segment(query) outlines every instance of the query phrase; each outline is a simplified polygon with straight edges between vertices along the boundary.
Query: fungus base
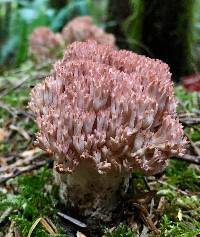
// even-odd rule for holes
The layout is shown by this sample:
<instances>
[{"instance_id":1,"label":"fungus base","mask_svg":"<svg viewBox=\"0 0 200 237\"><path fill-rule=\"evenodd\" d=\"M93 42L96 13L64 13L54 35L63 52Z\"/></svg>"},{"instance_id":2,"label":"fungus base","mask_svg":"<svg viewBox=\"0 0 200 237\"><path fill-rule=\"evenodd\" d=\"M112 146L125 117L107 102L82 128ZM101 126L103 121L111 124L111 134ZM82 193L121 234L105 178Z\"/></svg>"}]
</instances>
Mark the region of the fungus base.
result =
<instances>
[{"instance_id":1,"label":"fungus base","mask_svg":"<svg viewBox=\"0 0 200 237\"><path fill-rule=\"evenodd\" d=\"M112 213L118 206L122 200L123 195L127 192L129 181L130 174L124 174L117 172L108 173L104 174L99 174L94 168L90 166L86 162L81 164L80 164L72 174L61 173L55 172L56 181L59 185L60 189L60 196L61 200L65 205L67 209L73 211L79 215L84 216L88 219L96 219L105 221L109 221L112 217Z\"/></svg>"}]
</instances>

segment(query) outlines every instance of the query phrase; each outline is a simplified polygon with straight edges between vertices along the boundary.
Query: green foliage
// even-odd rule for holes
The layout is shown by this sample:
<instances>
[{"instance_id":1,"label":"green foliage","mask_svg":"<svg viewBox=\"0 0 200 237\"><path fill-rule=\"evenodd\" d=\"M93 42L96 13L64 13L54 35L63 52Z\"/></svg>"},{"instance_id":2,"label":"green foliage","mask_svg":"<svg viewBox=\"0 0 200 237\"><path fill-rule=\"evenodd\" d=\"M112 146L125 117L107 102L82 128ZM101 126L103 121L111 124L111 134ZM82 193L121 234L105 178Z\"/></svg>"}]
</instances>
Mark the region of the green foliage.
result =
<instances>
[{"instance_id":1,"label":"green foliage","mask_svg":"<svg viewBox=\"0 0 200 237\"><path fill-rule=\"evenodd\" d=\"M100 0L102 1L94 0L87 0L88 9L89 15L91 15L96 23L98 24L102 24L102 23L105 19L106 18L108 9L107 10L108 5L108 1L110 0ZM104 27L104 24L103 25Z\"/></svg>"},{"instance_id":2,"label":"green foliage","mask_svg":"<svg viewBox=\"0 0 200 237\"><path fill-rule=\"evenodd\" d=\"M4 97L4 101L8 104L15 107L20 107L26 104L27 104L28 98L28 91L24 90L18 90L17 92L17 90L5 96Z\"/></svg>"},{"instance_id":3,"label":"green foliage","mask_svg":"<svg viewBox=\"0 0 200 237\"><path fill-rule=\"evenodd\" d=\"M172 160L170 163L169 167L165 170L167 171L165 172L168 179L168 183L172 185L174 185L178 188L180 188L183 190L187 189L193 191L200 191L199 181L198 174L193 168L189 167L187 162L175 160Z\"/></svg>"},{"instance_id":4,"label":"green foliage","mask_svg":"<svg viewBox=\"0 0 200 237\"><path fill-rule=\"evenodd\" d=\"M198 131L193 131L191 135L191 139L194 141L200 141L200 132Z\"/></svg>"},{"instance_id":5,"label":"green foliage","mask_svg":"<svg viewBox=\"0 0 200 237\"><path fill-rule=\"evenodd\" d=\"M50 27L53 31L57 31L61 30L64 25L71 19L76 16L83 15L91 15L97 23L102 19L105 14L106 8L106 4L107 0L101 1L101 4L94 4L94 2L90 0L69 0L67 5L60 9L55 9L50 7L49 0L38 0L28 1L12 0L10 4L11 9L10 16L7 23L8 25L8 33L2 37L5 38L3 43L0 41L1 48L0 53L0 64L7 62L11 58L15 58L11 63L18 65L25 61L28 55L28 39L30 34L36 27L41 26L46 26ZM0 19L6 18L6 14L4 11L0 11ZM6 3L0 3L0 8ZM0 31L1 29L1 23L0 25Z\"/></svg>"},{"instance_id":6,"label":"green foliage","mask_svg":"<svg viewBox=\"0 0 200 237\"><path fill-rule=\"evenodd\" d=\"M11 13L10 18L8 24L9 26L7 38L5 42L2 46L2 49L0 53L0 62L1 64L5 62L13 53L15 56L15 64L19 64L24 61L27 57L27 53L28 37L35 27L42 25L49 25L52 20L55 13L53 9L48 8L48 1L46 0L38 1L40 0L29 1L25 1L13 0L11 3ZM0 3L0 5L3 4L5 3Z\"/></svg>"},{"instance_id":7,"label":"green foliage","mask_svg":"<svg viewBox=\"0 0 200 237\"><path fill-rule=\"evenodd\" d=\"M132 237L136 236L136 232L130 228L129 228L125 225L121 223L119 226L114 229L110 230L109 229L105 229L105 236L108 237Z\"/></svg>"},{"instance_id":8,"label":"green foliage","mask_svg":"<svg viewBox=\"0 0 200 237\"><path fill-rule=\"evenodd\" d=\"M143 2L142 0L130 0L130 5L132 9L132 13L126 20L123 24L123 28L131 49L136 51L140 51L141 48L145 48L146 47L142 45L140 41L141 41L142 24L143 20L144 9Z\"/></svg>"},{"instance_id":9,"label":"green foliage","mask_svg":"<svg viewBox=\"0 0 200 237\"><path fill-rule=\"evenodd\" d=\"M182 110L186 111L191 112L196 108L197 109L199 105L197 94L196 92L188 92L181 86L177 86L175 89L175 94L177 98L180 102L180 104L178 108L178 111Z\"/></svg>"},{"instance_id":10,"label":"green foliage","mask_svg":"<svg viewBox=\"0 0 200 237\"><path fill-rule=\"evenodd\" d=\"M164 215L162 220L161 229L160 227L161 232L160 236L165 237L194 237L199 235L200 231L200 222L195 220L191 220L183 222L184 221L176 221L178 222L171 221L167 215Z\"/></svg>"},{"instance_id":11,"label":"green foliage","mask_svg":"<svg viewBox=\"0 0 200 237\"><path fill-rule=\"evenodd\" d=\"M174 161L176 160L170 162L170 166L166 170L166 175L165 182L160 184L158 187L157 197L165 196L167 202L165 206L164 214L161 221L160 228L159 228L161 232L160 235L154 235L152 236L167 237L174 237L178 236L187 237L193 237L200 233L200 201L199 197L195 193L200 193L199 176L199 171L198 171L191 167L185 162L181 161ZM190 193L194 193L194 195L183 195L182 190Z\"/></svg>"},{"instance_id":12,"label":"green foliage","mask_svg":"<svg viewBox=\"0 0 200 237\"><path fill-rule=\"evenodd\" d=\"M75 16L80 15L87 15L89 14L87 2L86 0L70 0L68 4L59 11L57 13L55 16L55 17L50 26L52 30L57 31L61 29L63 25L65 25L67 21L68 21Z\"/></svg>"},{"instance_id":13,"label":"green foliage","mask_svg":"<svg viewBox=\"0 0 200 237\"><path fill-rule=\"evenodd\" d=\"M12 185L16 185L18 188L18 194L7 194L9 195L1 194L0 197L0 211L4 210L9 207L13 207L13 211L10 216L10 220L14 220L16 222L16 226L19 227L23 237L27 236L28 233L33 223L37 218L42 217L49 216L47 217L55 218L56 209L56 205L58 201L58 197L57 196L58 192L56 187L52 186L52 179L53 179L51 170L47 168L43 168L33 174L21 176L12 181ZM35 236L42 236L40 237L48 236L43 228L39 224L35 231Z\"/></svg>"}]
</instances>

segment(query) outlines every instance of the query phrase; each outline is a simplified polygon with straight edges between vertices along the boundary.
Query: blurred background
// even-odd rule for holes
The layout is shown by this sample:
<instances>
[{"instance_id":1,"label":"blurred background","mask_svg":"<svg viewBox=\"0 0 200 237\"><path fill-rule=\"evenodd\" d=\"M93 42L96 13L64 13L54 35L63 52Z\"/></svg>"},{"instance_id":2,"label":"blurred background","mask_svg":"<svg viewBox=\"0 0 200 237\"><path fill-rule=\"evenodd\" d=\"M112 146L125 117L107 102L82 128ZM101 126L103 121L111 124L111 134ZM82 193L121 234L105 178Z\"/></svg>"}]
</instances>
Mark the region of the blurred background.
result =
<instances>
[{"instance_id":1,"label":"blurred background","mask_svg":"<svg viewBox=\"0 0 200 237\"><path fill-rule=\"evenodd\" d=\"M182 76L198 72L200 61L200 50L199 46L200 40L200 0L181 0L177 1L171 0L166 1L154 0L125 0L121 1L113 0L0 0L0 63L2 70L6 65L6 68L18 66L28 59L28 43L29 37L35 28L42 26L47 26L54 32L60 32L65 25L75 17L87 15L91 16L95 24L106 31L114 34L116 38L116 43L119 48L125 48L154 58L158 58L169 64L175 80L179 80Z\"/></svg>"}]
</instances>

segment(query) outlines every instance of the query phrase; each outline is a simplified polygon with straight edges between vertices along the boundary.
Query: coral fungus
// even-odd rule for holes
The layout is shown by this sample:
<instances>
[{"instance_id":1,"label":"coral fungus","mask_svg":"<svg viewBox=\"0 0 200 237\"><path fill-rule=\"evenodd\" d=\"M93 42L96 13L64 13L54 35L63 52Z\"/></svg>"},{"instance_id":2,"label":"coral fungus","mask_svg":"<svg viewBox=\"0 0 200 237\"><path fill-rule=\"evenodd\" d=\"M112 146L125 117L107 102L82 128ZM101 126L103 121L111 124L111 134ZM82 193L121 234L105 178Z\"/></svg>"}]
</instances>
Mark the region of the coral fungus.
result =
<instances>
[{"instance_id":1,"label":"coral fungus","mask_svg":"<svg viewBox=\"0 0 200 237\"><path fill-rule=\"evenodd\" d=\"M34 112L39 129L37 136L37 144L43 149L54 154L56 175L60 183L60 193L62 199L68 207L79 209L81 214L99 217L114 209L120 201L120 192L125 194L131 171L139 170L148 176L161 172L165 167L170 156L181 154L186 143L181 125L176 116L176 103L173 92L173 86L168 66L161 61L152 59L124 50L114 50L111 46L100 45L92 41L87 42L76 42L69 46L65 53L63 60L57 62L54 66L54 73L43 82L39 84L32 90L30 108Z\"/></svg>"},{"instance_id":2,"label":"coral fungus","mask_svg":"<svg viewBox=\"0 0 200 237\"><path fill-rule=\"evenodd\" d=\"M57 59L60 53L62 44L63 44L62 38L60 34L56 34L52 32L49 28L45 27L37 27L32 33L29 39L29 52L30 54L35 60L40 62L44 60L53 60Z\"/></svg>"},{"instance_id":3,"label":"coral fungus","mask_svg":"<svg viewBox=\"0 0 200 237\"><path fill-rule=\"evenodd\" d=\"M63 28L62 33L63 38L67 45L73 42L78 41L94 40L99 43L101 44L110 45L114 47L115 45L115 37L111 34L106 33L100 28L96 26L93 22L91 17L87 16L82 16L84 17L77 17L75 18L71 21Z\"/></svg>"}]
</instances>

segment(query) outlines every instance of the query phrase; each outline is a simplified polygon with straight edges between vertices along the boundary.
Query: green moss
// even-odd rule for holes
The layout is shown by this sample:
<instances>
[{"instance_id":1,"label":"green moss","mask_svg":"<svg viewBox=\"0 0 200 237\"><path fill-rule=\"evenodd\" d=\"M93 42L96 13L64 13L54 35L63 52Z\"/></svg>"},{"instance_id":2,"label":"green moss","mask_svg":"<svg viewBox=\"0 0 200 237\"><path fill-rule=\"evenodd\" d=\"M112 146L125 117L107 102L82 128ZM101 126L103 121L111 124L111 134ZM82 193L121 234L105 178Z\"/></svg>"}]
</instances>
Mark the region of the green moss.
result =
<instances>
[{"instance_id":1,"label":"green moss","mask_svg":"<svg viewBox=\"0 0 200 237\"><path fill-rule=\"evenodd\" d=\"M129 228L125 225L121 223L119 226L114 229L110 230L109 229L105 229L105 236L108 237L132 237L136 236L136 232L130 228Z\"/></svg>"},{"instance_id":2,"label":"green moss","mask_svg":"<svg viewBox=\"0 0 200 237\"><path fill-rule=\"evenodd\" d=\"M161 234L158 236L163 237L193 237L198 236L198 235L200 232L200 222L195 220L177 221L176 222L171 220L170 219L167 215L164 215L162 219L162 222L160 230L161 230Z\"/></svg>"},{"instance_id":3,"label":"green moss","mask_svg":"<svg viewBox=\"0 0 200 237\"><path fill-rule=\"evenodd\" d=\"M57 187L52 186L53 180L52 171L46 167L47 168L42 168L38 171L30 175L24 175L17 178L12 181L12 185L17 186L17 194L7 194L9 195L2 194L0 200L0 211L2 211L9 207L13 207L13 211L8 219L14 220L22 235L22 237L26 237L32 225L37 218L46 216L54 220L57 220L56 214L57 210L56 206L59 199L57 195L58 193ZM35 236L42 236L40 237L49 236L46 232L39 224L34 231Z\"/></svg>"},{"instance_id":4,"label":"green moss","mask_svg":"<svg viewBox=\"0 0 200 237\"><path fill-rule=\"evenodd\" d=\"M166 175L164 184L162 183L158 185L157 190L157 197L165 196L166 200L165 208L163 217L162 217L159 230L161 231L160 235L153 235L151 236L168 237L175 237L179 236L186 237L193 237L200 233L200 198L194 193L199 193L200 189L199 180L199 173L193 168L189 166L186 162L174 160L170 162L170 166L167 168L165 173ZM192 195L183 195L182 191L186 191Z\"/></svg>"},{"instance_id":5,"label":"green moss","mask_svg":"<svg viewBox=\"0 0 200 237\"><path fill-rule=\"evenodd\" d=\"M29 91L22 89L18 90L16 90L3 97L3 101L7 104L14 107L19 107L19 108L23 106L27 105L29 93Z\"/></svg>"},{"instance_id":6,"label":"green moss","mask_svg":"<svg viewBox=\"0 0 200 237\"><path fill-rule=\"evenodd\" d=\"M167 183L174 185L178 188L180 188L183 190L188 190L193 192L196 191L200 191L199 178L198 179L199 174L193 168L189 167L187 162L175 160L172 160L170 163L169 167L166 169Z\"/></svg>"},{"instance_id":7,"label":"green moss","mask_svg":"<svg viewBox=\"0 0 200 237\"><path fill-rule=\"evenodd\" d=\"M184 112L189 111L187 112L192 112L193 110L198 108L199 104L198 97L196 92L188 92L181 86L177 86L175 89L175 94L177 98L181 103L178 107L178 111L180 111L184 110Z\"/></svg>"}]
</instances>

